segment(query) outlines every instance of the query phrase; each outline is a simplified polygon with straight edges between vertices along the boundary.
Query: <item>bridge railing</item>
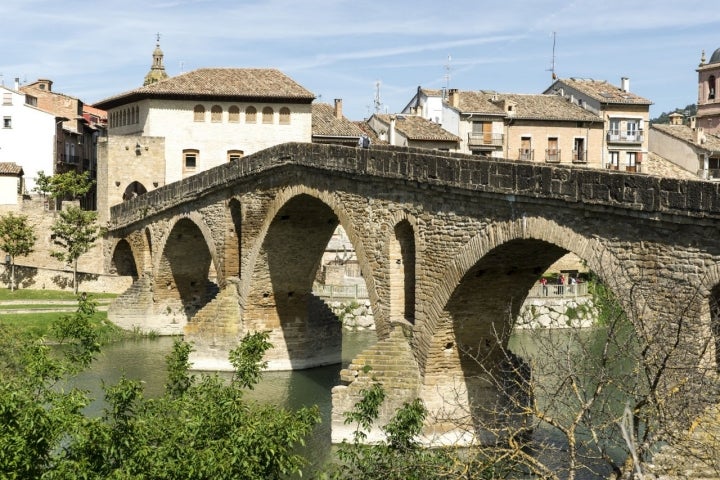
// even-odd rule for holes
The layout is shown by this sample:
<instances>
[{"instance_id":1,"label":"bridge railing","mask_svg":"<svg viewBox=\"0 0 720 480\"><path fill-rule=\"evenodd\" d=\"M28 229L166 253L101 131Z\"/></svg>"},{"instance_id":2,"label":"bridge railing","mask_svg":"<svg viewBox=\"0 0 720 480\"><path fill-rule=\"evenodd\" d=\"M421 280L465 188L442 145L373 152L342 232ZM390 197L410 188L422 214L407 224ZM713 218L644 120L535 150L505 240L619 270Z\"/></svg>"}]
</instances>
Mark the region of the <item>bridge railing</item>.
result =
<instances>
[{"instance_id":1,"label":"bridge railing","mask_svg":"<svg viewBox=\"0 0 720 480\"><path fill-rule=\"evenodd\" d=\"M246 178L278 168L293 167L366 177L377 177L444 186L470 191L475 195L482 193L509 195L515 202L523 197L540 198L547 202L559 201L586 208L590 206L613 207L647 213L663 212L680 217L720 217L720 184L713 182L658 177L574 166L570 167L520 162L424 149L387 146L374 146L364 149L335 145L288 143L273 147L221 165L174 183L169 184L112 207L109 230L120 229L174 207L190 209L190 204L203 196L242 182Z\"/></svg>"},{"instance_id":2,"label":"bridge railing","mask_svg":"<svg viewBox=\"0 0 720 480\"><path fill-rule=\"evenodd\" d=\"M584 282L575 284L566 284L562 285L558 284L549 284L543 285L538 282L533 286L528 294L527 298L559 298L582 297L588 295L588 284Z\"/></svg>"},{"instance_id":3,"label":"bridge railing","mask_svg":"<svg viewBox=\"0 0 720 480\"><path fill-rule=\"evenodd\" d=\"M313 293L320 298L331 300L363 300L368 298L366 286L361 284L351 285L332 285L318 284L316 283L313 287Z\"/></svg>"}]
</instances>

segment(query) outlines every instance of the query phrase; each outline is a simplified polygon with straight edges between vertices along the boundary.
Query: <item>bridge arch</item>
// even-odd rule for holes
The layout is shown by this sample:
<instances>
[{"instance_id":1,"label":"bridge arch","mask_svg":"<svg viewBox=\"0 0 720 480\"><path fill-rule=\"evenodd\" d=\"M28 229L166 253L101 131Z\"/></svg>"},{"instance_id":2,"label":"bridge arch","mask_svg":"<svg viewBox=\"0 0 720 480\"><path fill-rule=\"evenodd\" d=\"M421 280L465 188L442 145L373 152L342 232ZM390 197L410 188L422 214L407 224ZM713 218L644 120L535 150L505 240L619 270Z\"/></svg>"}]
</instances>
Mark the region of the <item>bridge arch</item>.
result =
<instances>
[{"instance_id":1,"label":"bridge arch","mask_svg":"<svg viewBox=\"0 0 720 480\"><path fill-rule=\"evenodd\" d=\"M196 211L189 214L177 217L168 226L167 232L157 244L153 261L156 309L173 318L173 322L183 323L191 320L194 314L212 299L218 291L215 244L210 230Z\"/></svg>"},{"instance_id":2,"label":"bridge arch","mask_svg":"<svg viewBox=\"0 0 720 480\"><path fill-rule=\"evenodd\" d=\"M367 285L371 303L377 305L377 295L374 291L371 272L364 251L364 242L360 241L354 223L339 199L314 189L303 187L292 187L279 192L265 211L264 220L246 260L245 272L249 274L241 280L241 302L244 306L243 317L245 328L249 330L273 330L273 351L268 353L270 368L301 368L339 362L341 353L342 325L326 304L311 292L328 243L338 225L342 225L354 246L361 273Z\"/></svg>"},{"instance_id":3,"label":"bridge arch","mask_svg":"<svg viewBox=\"0 0 720 480\"><path fill-rule=\"evenodd\" d=\"M111 259L111 271L120 276L130 276L134 278L138 277L139 270L137 266L136 258L136 254L133 250L129 242L125 239L119 239L114 247Z\"/></svg>"}]
</instances>

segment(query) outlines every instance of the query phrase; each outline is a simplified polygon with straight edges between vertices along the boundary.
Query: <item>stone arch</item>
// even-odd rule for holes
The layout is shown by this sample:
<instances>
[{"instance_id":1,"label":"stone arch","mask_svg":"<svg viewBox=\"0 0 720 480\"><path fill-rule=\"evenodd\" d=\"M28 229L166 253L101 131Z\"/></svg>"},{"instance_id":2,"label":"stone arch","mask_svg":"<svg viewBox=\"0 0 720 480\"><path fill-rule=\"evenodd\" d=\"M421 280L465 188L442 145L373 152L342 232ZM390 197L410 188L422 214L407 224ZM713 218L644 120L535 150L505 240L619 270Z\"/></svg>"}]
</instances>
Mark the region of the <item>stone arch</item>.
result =
<instances>
[{"instance_id":1,"label":"stone arch","mask_svg":"<svg viewBox=\"0 0 720 480\"><path fill-rule=\"evenodd\" d=\"M124 202L136 197L145 193L147 193L146 187L141 183L137 181L132 181L126 188L124 192L122 197Z\"/></svg>"},{"instance_id":2,"label":"stone arch","mask_svg":"<svg viewBox=\"0 0 720 480\"><path fill-rule=\"evenodd\" d=\"M389 316L390 322L405 322L415 324L416 264L416 250L415 229L406 217L396 222L387 241L388 275L390 309Z\"/></svg>"},{"instance_id":3,"label":"stone arch","mask_svg":"<svg viewBox=\"0 0 720 480\"><path fill-rule=\"evenodd\" d=\"M183 323L191 320L195 313L215 297L218 291L217 271L215 267L217 255L211 232L202 220L198 212L192 212L187 215L175 218L169 226L166 234L158 243L154 260L154 296L157 310L173 318L173 322Z\"/></svg>"},{"instance_id":4,"label":"stone arch","mask_svg":"<svg viewBox=\"0 0 720 480\"><path fill-rule=\"evenodd\" d=\"M111 259L111 272L113 272L120 276L130 276L137 279L139 270L137 266L135 253L127 239L120 239L115 245Z\"/></svg>"},{"instance_id":5,"label":"stone arch","mask_svg":"<svg viewBox=\"0 0 720 480\"><path fill-rule=\"evenodd\" d=\"M616 295L631 280L618 260L597 239L590 239L553 221L540 217L523 217L516 220L495 223L476 235L461 247L439 277L427 310L443 313L430 317L421 330L426 333L416 341L422 351L418 351L418 362L422 372L426 371L427 359L442 350L459 349L455 342L456 330L466 337L464 342L476 349L494 342L498 336L505 342L510 332L510 321L516 317L527 293L539 276L556 260L566 253L573 252L584 261ZM487 321L482 329L473 329L478 311L482 311ZM489 285L501 294L493 297L482 289ZM517 256L526 251L520 263ZM486 293L481 298L476 292ZM493 316L501 319L496 321Z\"/></svg>"},{"instance_id":6,"label":"stone arch","mask_svg":"<svg viewBox=\"0 0 720 480\"><path fill-rule=\"evenodd\" d=\"M232 198L227 202L226 217L226 230L225 253L224 257L225 261L225 273L226 277L235 277L240 278L241 274L242 242L241 244L242 234L242 206L240 202L237 198Z\"/></svg>"}]
</instances>

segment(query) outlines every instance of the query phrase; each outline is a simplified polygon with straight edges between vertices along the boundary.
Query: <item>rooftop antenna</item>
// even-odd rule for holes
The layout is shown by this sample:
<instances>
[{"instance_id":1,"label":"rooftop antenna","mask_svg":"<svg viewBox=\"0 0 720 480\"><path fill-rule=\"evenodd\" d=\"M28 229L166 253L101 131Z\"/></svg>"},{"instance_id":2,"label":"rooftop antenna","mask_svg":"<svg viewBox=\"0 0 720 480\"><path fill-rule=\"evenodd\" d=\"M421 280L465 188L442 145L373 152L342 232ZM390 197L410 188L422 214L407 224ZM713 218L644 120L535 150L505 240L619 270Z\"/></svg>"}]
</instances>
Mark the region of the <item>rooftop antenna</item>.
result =
<instances>
[{"instance_id":1,"label":"rooftop antenna","mask_svg":"<svg viewBox=\"0 0 720 480\"><path fill-rule=\"evenodd\" d=\"M552 33L553 40L552 55L551 69L545 71L551 71L551 75L553 80L557 80L557 76L555 72L555 61L556 57L555 53L556 43L556 33L554 30Z\"/></svg>"},{"instance_id":2,"label":"rooftop antenna","mask_svg":"<svg viewBox=\"0 0 720 480\"><path fill-rule=\"evenodd\" d=\"M381 82L378 80L375 85L376 89L374 101L374 105L375 113L378 114L382 111L381 110L382 104L380 96L380 88Z\"/></svg>"},{"instance_id":3,"label":"rooftop antenna","mask_svg":"<svg viewBox=\"0 0 720 480\"><path fill-rule=\"evenodd\" d=\"M184 61L181 60L180 63L180 73L184 73Z\"/></svg>"}]
</instances>

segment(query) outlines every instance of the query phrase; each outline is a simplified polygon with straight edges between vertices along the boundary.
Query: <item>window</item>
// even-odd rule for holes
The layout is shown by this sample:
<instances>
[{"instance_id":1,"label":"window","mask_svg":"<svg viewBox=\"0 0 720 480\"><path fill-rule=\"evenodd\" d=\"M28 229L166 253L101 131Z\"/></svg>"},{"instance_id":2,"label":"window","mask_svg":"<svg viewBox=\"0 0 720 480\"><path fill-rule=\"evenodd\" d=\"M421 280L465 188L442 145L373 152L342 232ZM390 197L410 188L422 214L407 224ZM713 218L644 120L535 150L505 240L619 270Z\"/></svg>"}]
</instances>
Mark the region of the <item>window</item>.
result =
<instances>
[{"instance_id":1,"label":"window","mask_svg":"<svg viewBox=\"0 0 720 480\"><path fill-rule=\"evenodd\" d=\"M633 140L635 139L638 132L638 122L634 120L628 120L626 124L627 134L628 141L629 140Z\"/></svg>"},{"instance_id":2,"label":"window","mask_svg":"<svg viewBox=\"0 0 720 480\"><path fill-rule=\"evenodd\" d=\"M583 163L587 162L587 154L585 146L585 138L578 137L574 139L573 148L573 161L579 163Z\"/></svg>"},{"instance_id":3,"label":"window","mask_svg":"<svg viewBox=\"0 0 720 480\"><path fill-rule=\"evenodd\" d=\"M184 149L183 152L183 173L192 173L196 170L197 166L198 158L199 154L199 150L193 149Z\"/></svg>"},{"instance_id":4,"label":"window","mask_svg":"<svg viewBox=\"0 0 720 480\"><path fill-rule=\"evenodd\" d=\"M197 122L204 122L205 120L205 109L203 105L196 105L194 108L194 121Z\"/></svg>"},{"instance_id":5,"label":"window","mask_svg":"<svg viewBox=\"0 0 720 480\"><path fill-rule=\"evenodd\" d=\"M287 107L282 107L279 111L279 124L284 125L289 125L290 123L290 109Z\"/></svg>"},{"instance_id":6,"label":"window","mask_svg":"<svg viewBox=\"0 0 720 480\"><path fill-rule=\"evenodd\" d=\"M618 151L610 151L609 154L609 161L607 167L613 169L618 169L619 163L619 158L620 156Z\"/></svg>"},{"instance_id":7,"label":"window","mask_svg":"<svg viewBox=\"0 0 720 480\"><path fill-rule=\"evenodd\" d=\"M630 167L635 167L636 165L637 156L637 152L628 152L626 153L627 157L627 166Z\"/></svg>"},{"instance_id":8,"label":"window","mask_svg":"<svg viewBox=\"0 0 720 480\"><path fill-rule=\"evenodd\" d=\"M528 161L533 160L533 154L531 146L531 141L532 141L531 137L527 136L521 137L519 153L519 160L524 160Z\"/></svg>"},{"instance_id":9,"label":"window","mask_svg":"<svg viewBox=\"0 0 720 480\"><path fill-rule=\"evenodd\" d=\"M12 93L3 93L3 105L12 105Z\"/></svg>"},{"instance_id":10,"label":"window","mask_svg":"<svg viewBox=\"0 0 720 480\"><path fill-rule=\"evenodd\" d=\"M265 124L272 124L274 119L274 112L272 108L270 107L264 107L262 113L262 123Z\"/></svg>"},{"instance_id":11,"label":"window","mask_svg":"<svg viewBox=\"0 0 720 480\"><path fill-rule=\"evenodd\" d=\"M546 154L546 162L560 162L560 154L558 146L559 142L557 137L548 137L548 146Z\"/></svg>"},{"instance_id":12,"label":"window","mask_svg":"<svg viewBox=\"0 0 720 480\"><path fill-rule=\"evenodd\" d=\"M716 95L715 86L716 88L716 80L715 76L710 76L708 79L708 100L714 100Z\"/></svg>"},{"instance_id":13,"label":"window","mask_svg":"<svg viewBox=\"0 0 720 480\"><path fill-rule=\"evenodd\" d=\"M229 107L228 112L228 121L232 123L238 123L240 120L240 112L239 107L233 105Z\"/></svg>"},{"instance_id":14,"label":"window","mask_svg":"<svg viewBox=\"0 0 720 480\"><path fill-rule=\"evenodd\" d=\"M12 128L12 117L10 116L5 116L3 119L3 128Z\"/></svg>"},{"instance_id":15,"label":"window","mask_svg":"<svg viewBox=\"0 0 720 480\"><path fill-rule=\"evenodd\" d=\"M245 111L246 123L256 123L257 119L257 111L255 107L251 106L248 106Z\"/></svg>"},{"instance_id":16,"label":"window","mask_svg":"<svg viewBox=\"0 0 720 480\"><path fill-rule=\"evenodd\" d=\"M620 130L620 123L619 119L611 119L609 123L609 131L610 139L616 140L619 138Z\"/></svg>"},{"instance_id":17,"label":"window","mask_svg":"<svg viewBox=\"0 0 720 480\"><path fill-rule=\"evenodd\" d=\"M228 150L227 155L228 161L236 161L240 159L244 156L244 152L241 150Z\"/></svg>"},{"instance_id":18,"label":"window","mask_svg":"<svg viewBox=\"0 0 720 480\"><path fill-rule=\"evenodd\" d=\"M211 122L217 123L222 122L222 111L223 113L222 107L218 105L214 105L211 109Z\"/></svg>"}]
</instances>

